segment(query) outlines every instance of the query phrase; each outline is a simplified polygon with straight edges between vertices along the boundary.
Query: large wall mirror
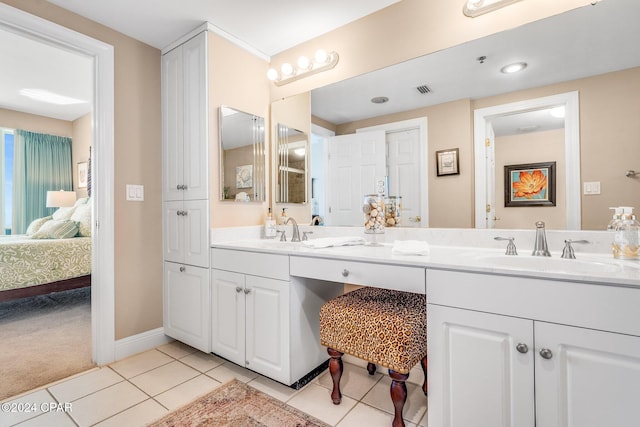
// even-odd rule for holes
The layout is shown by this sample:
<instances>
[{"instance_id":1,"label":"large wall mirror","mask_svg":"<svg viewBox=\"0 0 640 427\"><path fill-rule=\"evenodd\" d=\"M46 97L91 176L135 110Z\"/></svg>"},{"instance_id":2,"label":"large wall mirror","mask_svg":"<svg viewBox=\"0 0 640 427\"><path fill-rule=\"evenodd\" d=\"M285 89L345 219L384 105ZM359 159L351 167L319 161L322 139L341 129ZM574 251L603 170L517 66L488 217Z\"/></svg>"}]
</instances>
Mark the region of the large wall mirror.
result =
<instances>
[{"instance_id":1,"label":"large wall mirror","mask_svg":"<svg viewBox=\"0 0 640 427\"><path fill-rule=\"evenodd\" d=\"M220 200L227 201L247 202L252 201L263 202L265 198L265 129L264 118L232 108L221 105L219 114L220 126Z\"/></svg>"},{"instance_id":2,"label":"large wall mirror","mask_svg":"<svg viewBox=\"0 0 640 427\"><path fill-rule=\"evenodd\" d=\"M640 92L640 50L637 46L640 34L636 19L640 14L640 2L633 0L611 0L580 8L350 79L313 90L311 94L312 116L333 125L336 135L354 134L358 129L426 116L429 120L427 164L430 170L422 195L429 197L429 226L444 227L487 226L484 220L477 220L474 212L486 209L487 188L474 188L474 183L494 181L493 193L503 194L504 164L544 162L555 159L558 163L556 188L565 212L578 209L571 222L565 213L549 218L549 229L605 230L609 218L608 206L628 205L640 207L640 178L626 177L626 170L640 170L640 130L634 124L640 116L640 98L628 94ZM500 164L487 174L477 175L474 158L484 153L474 153L473 113L477 110L558 95L575 91L579 99L578 117L568 117L552 125L547 123L548 114L520 114L525 111L505 111L483 119L496 131L495 156ZM492 212L491 226L498 228L531 228L530 219L524 225L513 212L533 211L533 217L542 218L549 207L501 207L503 211ZM454 176L435 176L435 151L460 147L461 172ZM577 151L569 157L566 145L568 129L577 129ZM507 74L501 71L502 66L523 60L528 65L521 73ZM558 150L546 149L540 159L539 141L558 141ZM584 183L600 183L600 194L583 194ZM451 225L445 221L454 215L462 219ZM572 173L566 162L578 162ZM312 169L317 159L311 157ZM504 204L498 197L495 203Z\"/></svg>"},{"instance_id":3,"label":"large wall mirror","mask_svg":"<svg viewBox=\"0 0 640 427\"><path fill-rule=\"evenodd\" d=\"M303 132L281 123L276 124L276 144L275 148L276 158L276 203L295 203L299 204L306 203L307 199L307 169L308 136Z\"/></svg>"}]
</instances>

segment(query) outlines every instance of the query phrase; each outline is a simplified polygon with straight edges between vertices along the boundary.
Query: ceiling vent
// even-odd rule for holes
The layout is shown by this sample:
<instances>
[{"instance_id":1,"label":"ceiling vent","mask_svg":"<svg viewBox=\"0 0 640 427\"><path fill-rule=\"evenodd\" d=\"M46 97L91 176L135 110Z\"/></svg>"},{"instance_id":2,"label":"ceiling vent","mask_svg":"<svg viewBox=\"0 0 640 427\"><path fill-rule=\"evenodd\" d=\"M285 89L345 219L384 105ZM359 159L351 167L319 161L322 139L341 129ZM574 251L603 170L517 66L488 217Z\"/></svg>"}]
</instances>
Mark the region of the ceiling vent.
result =
<instances>
[{"instance_id":1,"label":"ceiling vent","mask_svg":"<svg viewBox=\"0 0 640 427\"><path fill-rule=\"evenodd\" d=\"M422 94L426 94L431 93L431 89L426 85L421 85L416 87L416 89Z\"/></svg>"}]
</instances>

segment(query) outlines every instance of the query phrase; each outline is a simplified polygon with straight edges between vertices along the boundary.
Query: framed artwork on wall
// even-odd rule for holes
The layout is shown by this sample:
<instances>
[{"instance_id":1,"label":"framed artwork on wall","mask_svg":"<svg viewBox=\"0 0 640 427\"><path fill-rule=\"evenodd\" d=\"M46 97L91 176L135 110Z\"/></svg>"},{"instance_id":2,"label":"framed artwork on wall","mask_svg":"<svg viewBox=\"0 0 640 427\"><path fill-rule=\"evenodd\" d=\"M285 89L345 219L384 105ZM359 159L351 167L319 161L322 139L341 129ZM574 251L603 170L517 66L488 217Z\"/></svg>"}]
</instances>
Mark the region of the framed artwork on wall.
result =
<instances>
[{"instance_id":1,"label":"framed artwork on wall","mask_svg":"<svg viewBox=\"0 0 640 427\"><path fill-rule=\"evenodd\" d=\"M459 148L436 151L436 166L437 176L452 175L456 175L460 173L459 166Z\"/></svg>"},{"instance_id":2,"label":"framed artwork on wall","mask_svg":"<svg viewBox=\"0 0 640 427\"><path fill-rule=\"evenodd\" d=\"M253 165L244 165L236 167L236 188L251 188L253 185L252 181L253 169Z\"/></svg>"},{"instance_id":3,"label":"framed artwork on wall","mask_svg":"<svg viewBox=\"0 0 640 427\"><path fill-rule=\"evenodd\" d=\"M88 162L79 162L77 165L77 176L78 188L87 188L88 184Z\"/></svg>"},{"instance_id":4,"label":"framed artwork on wall","mask_svg":"<svg viewBox=\"0 0 640 427\"><path fill-rule=\"evenodd\" d=\"M505 189L505 207L524 206L556 206L556 161L549 162L509 165L504 165Z\"/></svg>"}]
</instances>

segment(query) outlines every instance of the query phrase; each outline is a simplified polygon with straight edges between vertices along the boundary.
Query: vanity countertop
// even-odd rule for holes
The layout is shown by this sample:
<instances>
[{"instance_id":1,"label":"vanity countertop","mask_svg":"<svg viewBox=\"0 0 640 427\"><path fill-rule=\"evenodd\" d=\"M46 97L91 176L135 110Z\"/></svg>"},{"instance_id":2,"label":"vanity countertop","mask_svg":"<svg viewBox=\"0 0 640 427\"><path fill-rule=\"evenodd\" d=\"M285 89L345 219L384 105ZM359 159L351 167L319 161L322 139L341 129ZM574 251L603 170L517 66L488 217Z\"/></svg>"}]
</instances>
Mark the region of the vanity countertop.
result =
<instances>
[{"instance_id":1,"label":"vanity countertop","mask_svg":"<svg viewBox=\"0 0 640 427\"><path fill-rule=\"evenodd\" d=\"M300 243L287 242L265 239L248 239L246 240L212 242L212 247L295 256L366 262L382 264L434 268L462 271L582 282L612 285L640 287L640 262L617 260L606 254L580 253L576 255L577 260L561 259L560 254L552 252L552 257L533 257L527 253L515 256L506 256L503 249L481 248L462 246L438 246L430 245L429 255L396 255L392 253L393 243L383 243L379 246L362 245L321 248L310 248Z\"/></svg>"}]
</instances>

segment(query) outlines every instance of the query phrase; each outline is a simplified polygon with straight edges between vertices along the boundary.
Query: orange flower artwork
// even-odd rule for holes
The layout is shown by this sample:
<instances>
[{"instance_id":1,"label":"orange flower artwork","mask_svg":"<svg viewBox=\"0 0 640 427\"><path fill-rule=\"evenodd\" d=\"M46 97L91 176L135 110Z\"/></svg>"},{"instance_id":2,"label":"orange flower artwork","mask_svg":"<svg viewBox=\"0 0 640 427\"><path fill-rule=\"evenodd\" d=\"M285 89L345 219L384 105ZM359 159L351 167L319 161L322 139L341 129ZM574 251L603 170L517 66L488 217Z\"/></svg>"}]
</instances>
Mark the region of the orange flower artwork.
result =
<instances>
[{"instance_id":1,"label":"orange flower artwork","mask_svg":"<svg viewBox=\"0 0 640 427\"><path fill-rule=\"evenodd\" d=\"M543 191L547 188L547 178L540 168L532 171L520 171L519 176L519 181L513 182L514 197L532 199L540 195L544 195Z\"/></svg>"}]
</instances>

